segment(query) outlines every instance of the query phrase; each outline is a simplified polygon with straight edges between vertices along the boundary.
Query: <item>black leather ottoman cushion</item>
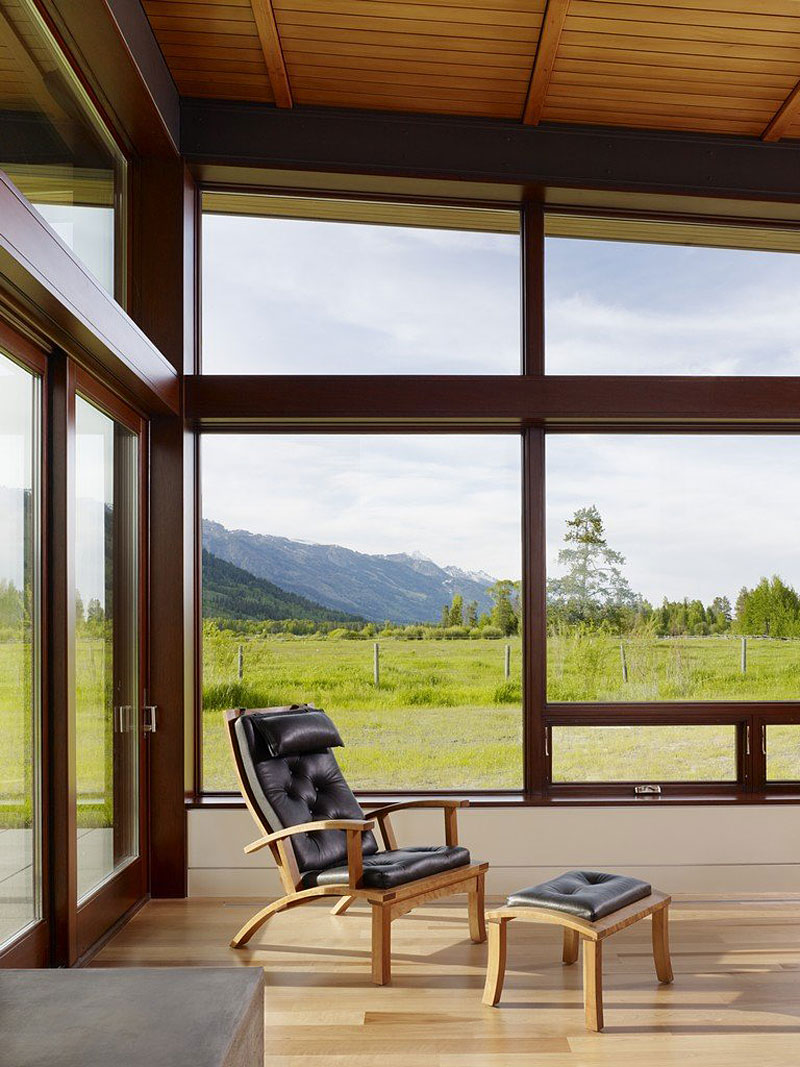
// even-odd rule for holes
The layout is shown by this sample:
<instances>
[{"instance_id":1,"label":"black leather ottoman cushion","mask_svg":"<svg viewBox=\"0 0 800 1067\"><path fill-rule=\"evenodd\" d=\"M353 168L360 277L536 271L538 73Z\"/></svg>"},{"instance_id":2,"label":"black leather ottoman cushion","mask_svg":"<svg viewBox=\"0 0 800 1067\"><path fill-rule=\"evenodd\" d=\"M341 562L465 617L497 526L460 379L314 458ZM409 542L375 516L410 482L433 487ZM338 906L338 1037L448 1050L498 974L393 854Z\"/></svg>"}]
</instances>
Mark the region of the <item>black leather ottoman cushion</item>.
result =
<instances>
[{"instance_id":1,"label":"black leather ottoman cushion","mask_svg":"<svg viewBox=\"0 0 800 1067\"><path fill-rule=\"evenodd\" d=\"M406 847L363 856L363 888L388 889L470 864L470 852L461 846L432 846L428 847ZM303 888L331 885L347 885L348 870L346 865L333 867L323 870L306 872L303 877Z\"/></svg>"},{"instance_id":2,"label":"black leather ottoman cushion","mask_svg":"<svg viewBox=\"0 0 800 1067\"><path fill-rule=\"evenodd\" d=\"M508 897L507 904L511 907L538 907L551 909L591 921L595 921L608 915L651 894L652 890L650 885L638 879L608 873L574 870L536 886L522 890Z\"/></svg>"}]
</instances>

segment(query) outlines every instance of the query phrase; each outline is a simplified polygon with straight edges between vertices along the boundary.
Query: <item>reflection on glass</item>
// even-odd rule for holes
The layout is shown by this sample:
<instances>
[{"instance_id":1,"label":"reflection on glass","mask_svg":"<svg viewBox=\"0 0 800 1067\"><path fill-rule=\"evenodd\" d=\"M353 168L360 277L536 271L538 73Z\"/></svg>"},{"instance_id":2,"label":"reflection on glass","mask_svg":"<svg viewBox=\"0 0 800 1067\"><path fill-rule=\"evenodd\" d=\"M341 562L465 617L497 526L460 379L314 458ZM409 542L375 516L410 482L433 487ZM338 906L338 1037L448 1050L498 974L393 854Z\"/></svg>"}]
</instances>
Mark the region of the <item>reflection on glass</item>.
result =
<instances>
[{"instance_id":1,"label":"reflection on glass","mask_svg":"<svg viewBox=\"0 0 800 1067\"><path fill-rule=\"evenodd\" d=\"M745 700L796 700L800 653L800 566L797 553L797 531L800 526L800 497L793 491L800 452L797 436L610 434L606 435L550 435L547 444L547 560L548 698L552 701L623 702Z\"/></svg>"},{"instance_id":2,"label":"reflection on glass","mask_svg":"<svg viewBox=\"0 0 800 1067\"><path fill-rule=\"evenodd\" d=\"M550 374L699 375L797 375L800 371L800 301L796 300L800 276L800 256L798 252L602 240L548 237L546 241L546 368Z\"/></svg>"},{"instance_id":3,"label":"reflection on glass","mask_svg":"<svg viewBox=\"0 0 800 1067\"><path fill-rule=\"evenodd\" d=\"M209 373L340 374L520 374L520 245L518 232L481 232L447 227L438 213L430 224L418 208L415 225L386 224L207 213L203 216L203 370ZM516 230L519 216L506 212Z\"/></svg>"},{"instance_id":4,"label":"reflection on glass","mask_svg":"<svg viewBox=\"0 0 800 1067\"><path fill-rule=\"evenodd\" d=\"M115 290L115 228L115 198L123 189L124 160L102 125L87 96L30 0L0 0L0 73L4 87L0 99L0 167L108 291Z\"/></svg>"},{"instance_id":5,"label":"reflection on glass","mask_svg":"<svg viewBox=\"0 0 800 1067\"><path fill-rule=\"evenodd\" d=\"M79 396L76 401L76 756L78 848L78 898L84 897L110 876L122 863L138 854L138 763L139 739L138 676L138 557L137 544L138 510L137 487L138 441L135 435Z\"/></svg>"},{"instance_id":6,"label":"reflection on glass","mask_svg":"<svg viewBox=\"0 0 800 1067\"><path fill-rule=\"evenodd\" d=\"M736 727L726 725L632 726L592 726L588 727L556 726L552 727L552 779L553 783L610 782L657 783L688 781L734 781L736 777Z\"/></svg>"},{"instance_id":7,"label":"reflection on glass","mask_svg":"<svg viewBox=\"0 0 800 1067\"><path fill-rule=\"evenodd\" d=\"M766 728L766 776L768 781L800 781L800 724L768 724Z\"/></svg>"},{"instance_id":8,"label":"reflection on glass","mask_svg":"<svg viewBox=\"0 0 800 1067\"><path fill-rule=\"evenodd\" d=\"M329 711L347 745L338 755L353 787L412 789L518 789L522 786L521 637L519 582L521 561L520 450L518 437L461 435L250 437L213 435L203 439L204 788L237 789L222 729L222 710L309 701Z\"/></svg>"},{"instance_id":9,"label":"reflection on glass","mask_svg":"<svg viewBox=\"0 0 800 1067\"><path fill-rule=\"evenodd\" d=\"M0 353L0 945L41 916L39 767L40 689L39 608L39 387L37 378Z\"/></svg>"}]
</instances>

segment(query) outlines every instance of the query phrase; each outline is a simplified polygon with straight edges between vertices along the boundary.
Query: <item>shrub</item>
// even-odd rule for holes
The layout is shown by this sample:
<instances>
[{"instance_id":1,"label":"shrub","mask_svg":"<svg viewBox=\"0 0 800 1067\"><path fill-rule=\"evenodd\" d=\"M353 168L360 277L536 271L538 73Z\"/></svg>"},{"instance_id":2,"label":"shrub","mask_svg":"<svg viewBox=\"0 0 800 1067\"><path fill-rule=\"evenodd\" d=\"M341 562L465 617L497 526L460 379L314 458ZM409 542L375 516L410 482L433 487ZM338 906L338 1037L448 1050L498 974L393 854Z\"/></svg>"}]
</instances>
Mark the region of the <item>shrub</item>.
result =
<instances>
[{"instance_id":1,"label":"shrub","mask_svg":"<svg viewBox=\"0 0 800 1067\"><path fill-rule=\"evenodd\" d=\"M507 681L495 687L493 699L494 703L499 705L504 704L516 704L520 703L522 698L521 683L512 681Z\"/></svg>"}]
</instances>

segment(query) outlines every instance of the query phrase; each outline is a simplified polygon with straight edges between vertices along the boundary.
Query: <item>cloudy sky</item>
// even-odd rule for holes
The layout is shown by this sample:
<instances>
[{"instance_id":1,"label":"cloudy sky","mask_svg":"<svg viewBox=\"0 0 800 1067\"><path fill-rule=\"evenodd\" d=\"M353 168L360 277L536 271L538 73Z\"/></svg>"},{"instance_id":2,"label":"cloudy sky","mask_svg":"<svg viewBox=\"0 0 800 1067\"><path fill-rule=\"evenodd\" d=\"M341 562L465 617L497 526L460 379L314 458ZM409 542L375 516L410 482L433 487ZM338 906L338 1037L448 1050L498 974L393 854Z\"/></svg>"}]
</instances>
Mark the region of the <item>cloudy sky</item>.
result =
<instances>
[{"instance_id":1,"label":"cloudy sky","mask_svg":"<svg viewBox=\"0 0 800 1067\"><path fill-rule=\"evenodd\" d=\"M211 216L204 223L204 348L206 371L517 373L519 362L518 241L508 236ZM373 552L419 551L438 562L515 578L520 574L520 448L516 437L377 436L281 437L207 437L204 442L204 515L226 525ZM627 574L634 589L651 599L729 595L775 571L800 587L800 497L796 489L800 439L785 437L578 436L549 438L547 470L549 568L553 575L566 519L579 507L596 503L605 521L609 543L627 557ZM547 242L547 362L551 373L800 373L800 258L781 254L550 238Z\"/></svg>"}]
</instances>

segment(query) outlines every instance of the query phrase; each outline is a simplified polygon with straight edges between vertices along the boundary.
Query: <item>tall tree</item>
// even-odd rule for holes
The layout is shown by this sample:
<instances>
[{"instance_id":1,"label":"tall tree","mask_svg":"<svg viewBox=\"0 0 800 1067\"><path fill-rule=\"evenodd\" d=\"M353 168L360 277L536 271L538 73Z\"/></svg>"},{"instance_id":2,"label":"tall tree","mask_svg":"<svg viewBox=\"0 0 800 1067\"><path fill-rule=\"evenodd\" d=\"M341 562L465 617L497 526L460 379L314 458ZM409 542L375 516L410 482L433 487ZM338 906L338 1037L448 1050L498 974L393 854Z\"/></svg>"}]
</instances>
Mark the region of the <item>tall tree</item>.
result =
<instances>
[{"instance_id":1,"label":"tall tree","mask_svg":"<svg viewBox=\"0 0 800 1067\"><path fill-rule=\"evenodd\" d=\"M449 615L449 625L461 627L464 623L463 610L463 598L461 594L455 593L452 599Z\"/></svg>"},{"instance_id":2,"label":"tall tree","mask_svg":"<svg viewBox=\"0 0 800 1067\"><path fill-rule=\"evenodd\" d=\"M597 507L594 505L578 509L568 521L564 537L565 547L558 553L558 564L566 569L566 575L548 581L548 601L567 622L579 621L596 622L606 619L619 625L621 609L634 608L638 601L622 571L626 557L608 546L601 516Z\"/></svg>"},{"instance_id":3,"label":"tall tree","mask_svg":"<svg viewBox=\"0 0 800 1067\"><path fill-rule=\"evenodd\" d=\"M509 636L518 632L520 620L519 609L519 593L520 583L505 578L494 583L488 590L494 602L491 617L492 624L501 630L504 636Z\"/></svg>"}]
</instances>

